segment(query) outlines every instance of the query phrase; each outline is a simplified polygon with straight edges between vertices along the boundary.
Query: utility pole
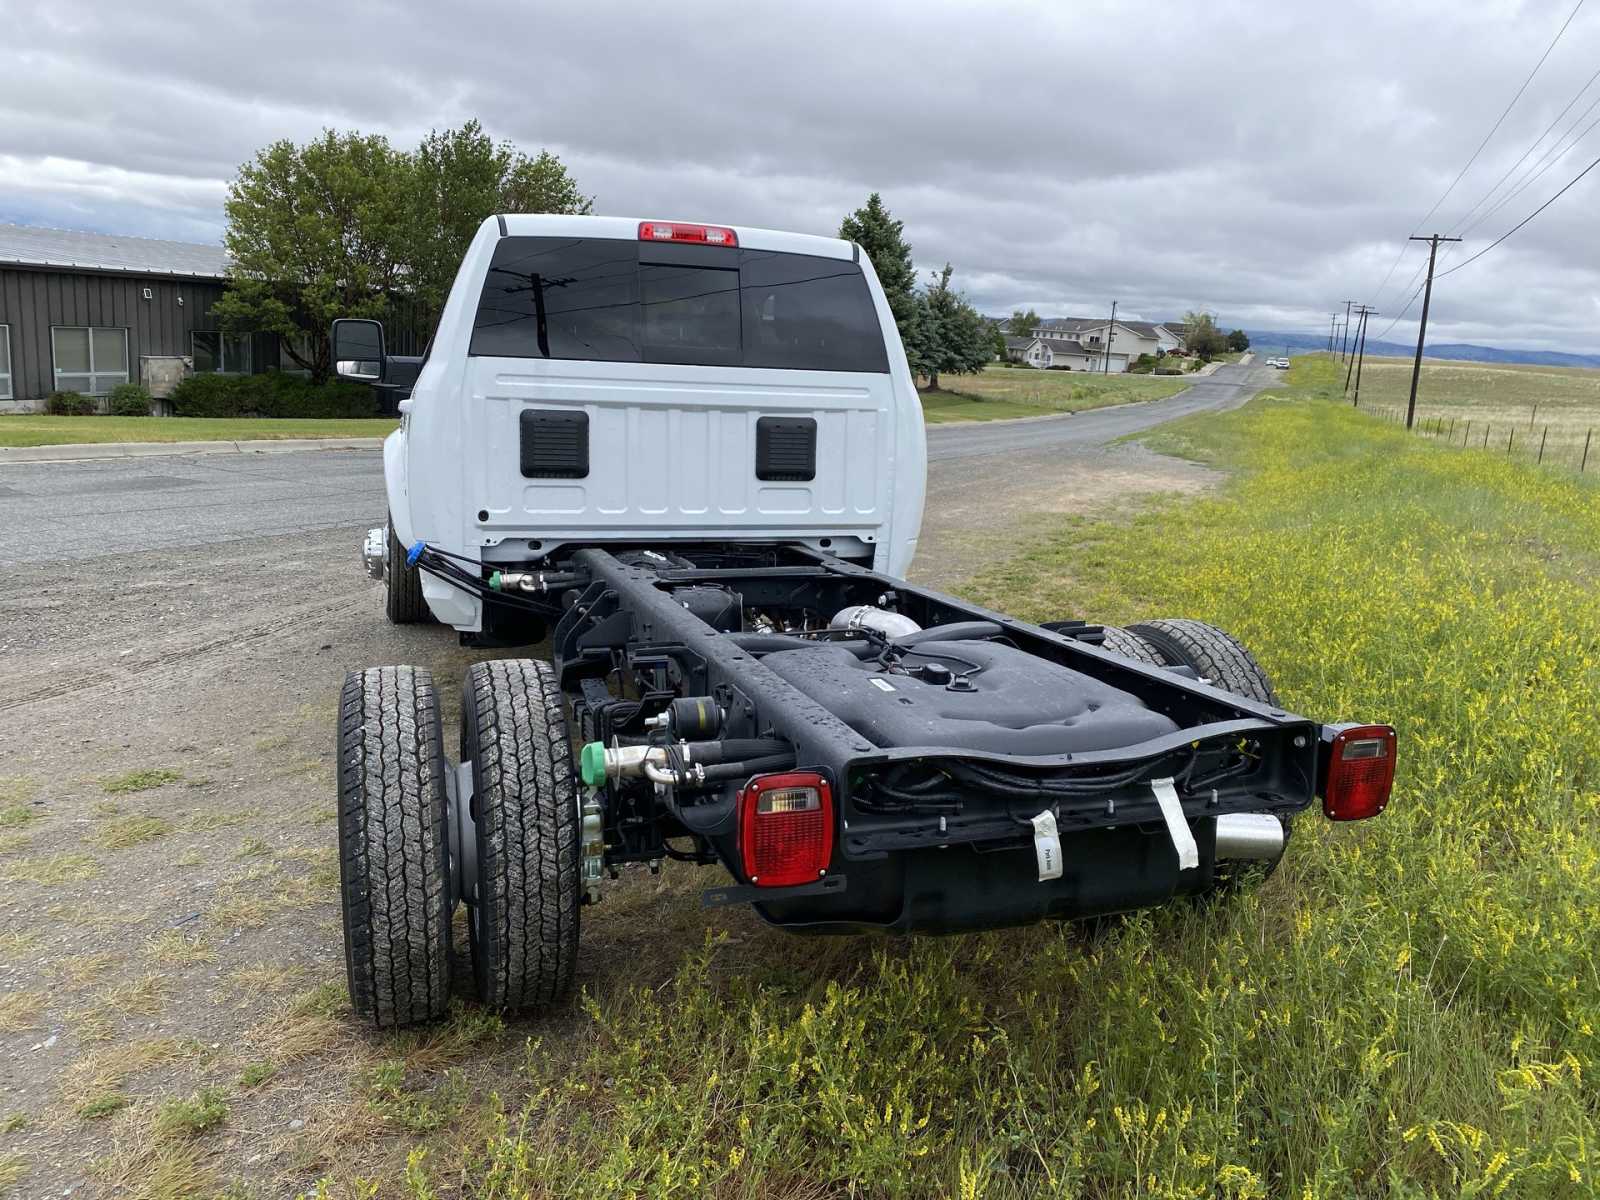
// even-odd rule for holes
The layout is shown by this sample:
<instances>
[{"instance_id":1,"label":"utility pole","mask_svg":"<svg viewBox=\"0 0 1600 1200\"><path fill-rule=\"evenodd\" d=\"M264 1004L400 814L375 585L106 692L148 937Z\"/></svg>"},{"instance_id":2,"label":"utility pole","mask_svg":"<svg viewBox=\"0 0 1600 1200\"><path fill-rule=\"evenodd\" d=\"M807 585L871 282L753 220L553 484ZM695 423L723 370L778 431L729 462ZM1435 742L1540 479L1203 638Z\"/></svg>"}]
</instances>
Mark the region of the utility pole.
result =
<instances>
[{"instance_id":1,"label":"utility pole","mask_svg":"<svg viewBox=\"0 0 1600 1200\"><path fill-rule=\"evenodd\" d=\"M1427 241L1430 245L1430 251L1425 289L1412 375L1406 425L1408 431L1413 426L1417 392L1429 310L1437 247L1440 242L1460 242L1461 238L1435 234L1424 237L1413 236L1408 240Z\"/></svg>"},{"instance_id":2,"label":"utility pole","mask_svg":"<svg viewBox=\"0 0 1600 1200\"><path fill-rule=\"evenodd\" d=\"M1347 374L1344 389L1344 394L1349 394L1351 382L1354 374L1355 366L1355 359L1354 354L1346 355L1347 367ZM1357 332L1358 339L1362 330L1364 321L1358 308L1356 314L1358 323ZM1355 343L1353 339L1349 344L1353 347ZM1348 328L1348 319L1345 326Z\"/></svg>"},{"instance_id":3,"label":"utility pole","mask_svg":"<svg viewBox=\"0 0 1600 1200\"><path fill-rule=\"evenodd\" d=\"M1116 313L1118 302L1114 300L1112 304L1110 320L1108 328L1107 339L1104 355L1104 374L1109 375L1109 367L1112 344L1114 340L1116 320Z\"/></svg>"},{"instance_id":4,"label":"utility pole","mask_svg":"<svg viewBox=\"0 0 1600 1200\"><path fill-rule=\"evenodd\" d=\"M1349 324L1351 309L1357 302L1353 300L1347 300L1345 316L1342 328L1340 348L1340 356L1342 361L1347 359L1347 348Z\"/></svg>"},{"instance_id":5,"label":"utility pole","mask_svg":"<svg viewBox=\"0 0 1600 1200\"><path fill-rule=\"evenodd\" d=\"M1359 311L1356 367L1353 406L1359 408L1359 393L1361 378L1361 369L1364 358L1365 335L1367 327L1367 318L1371 315L1377 315L1376 310L1370 309L1363 305Z\"/></svg>"},{"instance_id":6,"label":"utility pole","mask_svg":"<svg viewBox=\"0 0 1600 1200\"><path fill-rule=\"evenodd\" d=\"M1335 346L1335 339L1338 321L1338 313L1331 314L1330 330L1328 342L1328 349L1330 356L1333 354Z\"/></svg>"}]
</instances>

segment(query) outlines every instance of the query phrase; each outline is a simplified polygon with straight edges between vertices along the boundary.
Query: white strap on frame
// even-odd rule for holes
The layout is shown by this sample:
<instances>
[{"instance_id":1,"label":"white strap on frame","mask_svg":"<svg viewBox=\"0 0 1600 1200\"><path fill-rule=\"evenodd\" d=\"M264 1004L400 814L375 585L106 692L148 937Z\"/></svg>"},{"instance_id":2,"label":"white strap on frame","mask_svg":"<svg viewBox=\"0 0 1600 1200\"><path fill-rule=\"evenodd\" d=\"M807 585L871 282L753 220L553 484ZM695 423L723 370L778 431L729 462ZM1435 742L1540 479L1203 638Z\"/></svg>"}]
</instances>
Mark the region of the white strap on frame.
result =
<instances>
[{"instance_id":1,"label":"white strap on frame","mask_svg":"<svg viewBox=\"0 0 1600 1200\"><path fill-rule=\"evenodd\" d=\"M1179 870L1196 869L1199 864L1197 845L1185 816L1172 777L1152 781L1151 785L1178 857Z\"/></svg>"},{"instance_id":2,"label":"white strap on frame","mask_svg":"<svg viewBox=\"0 0 1600 1200\"><path fill-rule=\"evenodd\" d=\"M1047 809L1032 817L1031 822L1034 829L1034 841L1038 871L1039 882L1060 878L1063 870L1060 839L1055 818L1051 810Z\"/></svg>"}]
</instances>

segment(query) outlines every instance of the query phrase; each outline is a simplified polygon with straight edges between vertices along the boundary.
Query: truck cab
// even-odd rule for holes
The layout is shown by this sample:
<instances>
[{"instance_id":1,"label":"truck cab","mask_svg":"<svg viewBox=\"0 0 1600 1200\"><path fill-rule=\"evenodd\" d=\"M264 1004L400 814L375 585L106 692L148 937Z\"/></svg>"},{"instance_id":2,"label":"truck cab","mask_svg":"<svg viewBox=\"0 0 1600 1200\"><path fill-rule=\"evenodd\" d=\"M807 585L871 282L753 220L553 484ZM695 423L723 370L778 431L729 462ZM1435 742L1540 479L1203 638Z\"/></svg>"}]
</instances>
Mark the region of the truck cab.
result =
<instances>
[{"instance_id":1,"label":"truck cab","mask_svg":"<svg viewBox=\"0 0 1600 1200\"><path fill-rule=\"evenodd\" d=\"M890 309L871 263L855 244L837 239L751 228L628 218L509 214L485 219L472 242L383 454L392 536L374 545L427 546L493 568L531 570L572 546L710 540L805 546L891 574L905 574L915 552L924 501L926 453L921 407ZM476 597L425 574L419 588L429 614L465 634L509 644L526 635L496 622ZM338 322L334 354L352 378L371 378L373 323ZM417 587L404 564L387 563L392 585Z\"/></svg>"}]
</instances>

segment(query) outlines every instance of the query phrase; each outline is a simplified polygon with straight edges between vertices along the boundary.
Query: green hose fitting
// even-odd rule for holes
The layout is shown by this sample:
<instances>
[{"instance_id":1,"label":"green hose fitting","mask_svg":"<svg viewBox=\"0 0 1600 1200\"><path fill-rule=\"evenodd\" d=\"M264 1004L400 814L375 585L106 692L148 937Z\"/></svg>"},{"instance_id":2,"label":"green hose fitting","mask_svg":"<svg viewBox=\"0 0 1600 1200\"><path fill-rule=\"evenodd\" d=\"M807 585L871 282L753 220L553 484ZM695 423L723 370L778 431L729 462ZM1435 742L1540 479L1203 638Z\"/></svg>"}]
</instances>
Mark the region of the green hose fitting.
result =
<instances>
[{"instance_id":1,"label":"green hose fitting","mask_svg":"<svg viewBox=\"0 0 1600 1200\"><path fill-rule=\"evenodd\" d=\"M491 575L488 581L488 586L491 591L501 591L501 572L496 569Z\"/></svg>"},{"instance_id":2,"label":"green hose fitting","mask_svg":"<svg viewBox=\"0 0 1600 1200\"><path fill-rule=\"evenodd\" d=\"M580 753L580 776L585 786L596 787L604 785L606 781L605 756L604 743L597 741L582 745Z\"/></svg>"}]
</instances>

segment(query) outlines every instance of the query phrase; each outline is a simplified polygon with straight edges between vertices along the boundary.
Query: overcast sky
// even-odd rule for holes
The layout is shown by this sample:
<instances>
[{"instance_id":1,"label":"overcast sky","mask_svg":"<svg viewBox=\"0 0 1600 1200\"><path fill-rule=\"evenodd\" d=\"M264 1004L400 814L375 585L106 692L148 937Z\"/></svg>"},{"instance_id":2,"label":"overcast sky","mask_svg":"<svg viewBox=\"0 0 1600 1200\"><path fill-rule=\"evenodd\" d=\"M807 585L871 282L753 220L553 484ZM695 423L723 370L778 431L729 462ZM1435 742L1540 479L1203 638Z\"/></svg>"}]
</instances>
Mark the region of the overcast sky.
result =
<instances>
[{"instance_id":1,"label":"overcast sky","mask_svg":"<svg viewBox=\"0 0 1600 1200\"><path fill-rule=\"evenodd\" d=\"M1572 10L1574 0L1416 0L1315 5L1298 1L997 4L831 2L464 3L0 1L0 221L201 241L219 240L227 182L257 148L277 138L308 139L325 126L386 134L399 145L476 115L493 135L560 154L604 214L708 220L825 233L875 189L904 222L920 268L954 263L957 282L986 313L1030 305L1045 315L1099 314L1116 298L1125 317L1164 318L1204 305L1227 326L1320 331L1345 298L1376 302L1375 337L1408 299L1426 248L1410 247L1380 292L1401 245L1467 161ZM1436 287L1429 339L1600 352L1600 168L1523 231ZM1469 211L1600 68L1600 2L1583 7L1507 120L1423 231L1447 231ZM1451 265L1504 232L1600 154L1599 129L1474 231ZM1521 169L1525 171L1600 94L1598 79ZM1409 317L1389 337L1416 336Z\"/></svg>"}]
</instances>

